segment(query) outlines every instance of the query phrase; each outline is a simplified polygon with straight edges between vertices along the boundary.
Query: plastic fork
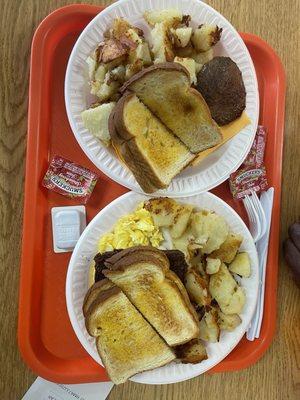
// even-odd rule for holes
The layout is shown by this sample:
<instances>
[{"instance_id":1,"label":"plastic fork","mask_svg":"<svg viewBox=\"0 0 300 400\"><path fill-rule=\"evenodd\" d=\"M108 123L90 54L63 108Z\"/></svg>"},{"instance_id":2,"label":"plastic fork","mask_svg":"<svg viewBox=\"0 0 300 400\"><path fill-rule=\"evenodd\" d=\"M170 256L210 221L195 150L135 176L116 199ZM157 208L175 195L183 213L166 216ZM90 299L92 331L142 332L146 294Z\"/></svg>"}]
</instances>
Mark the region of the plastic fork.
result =
<instances>
[{"instance_id":1,"label":"plastic fork","mask_svg":"<svg viewBox=\"0 0 300 400\"><path fill-rule=\"evenodd\" d=\"M256 240L258 240L265 234L267 227L266 217L261 203L255 191L251 191L251 195L249 198L252 203L253 204L256 211L261 224L261 232L259 238Z\"/></svg>"},{"instance_id":2,"label":"plastic fork","mask_svg":"<svg viewBox=\"0 0 300 400\"><path fill-rule=\"evenodd\" d=\"M254 242L258 242L257 241L261 236L262 229L261 228L261 223L258 214L254 205L250 199L248 195L246 195L243 199L243 203L248 215L250 232L253 238Z\"/></svg>"}]
</instances>

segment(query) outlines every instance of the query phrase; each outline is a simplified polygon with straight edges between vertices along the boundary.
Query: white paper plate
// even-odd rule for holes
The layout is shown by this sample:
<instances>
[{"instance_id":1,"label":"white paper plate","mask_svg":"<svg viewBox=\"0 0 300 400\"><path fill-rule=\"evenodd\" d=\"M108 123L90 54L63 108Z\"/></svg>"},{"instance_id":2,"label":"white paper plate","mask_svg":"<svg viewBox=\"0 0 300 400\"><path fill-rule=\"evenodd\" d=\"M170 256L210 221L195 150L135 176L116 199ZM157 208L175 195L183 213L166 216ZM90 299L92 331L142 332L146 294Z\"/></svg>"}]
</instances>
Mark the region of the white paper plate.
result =
<instances>
[{"instance_id":1,"label":"white paper plate","mask_svg":"<svg viewBox=\"0 0 300 400\"><path fill-rule=\"evenodd\" d=\"M198 364L179 364L174 362L166 366L136 375L130 380L147 384L167 384L182 381L200 375L217 364L229 354L242 338L250 323L256 305L258 289L258 262L256 250L253 240L245 224L232 208L223 201L211 193L205 193L189 197L181 197L179 201L192 204L198 207L213 210L224 217L232 231L242 235L244 239L241 248L249 254L251 262L251 277L240 281L246 292L246 303L241 315L242 323L232 332L222 332L219 343L211 343L207 345L208 359ZM140 202L148 198L144 195L130 192L115 200L98 213L84 231L73 252L69 265L66 284L66 297L69 316L74 330L80 342L85 349L96 362L101 363L93 338L87 333L82 312L83 300L88 288L89 264L97 252L97 244L101 236L111 229L120 217L133 211Z\"/></svg>"},{"instance_id":2,"label":"white paper plate","mask_svg":"<svg viewBox=\"0 0 300 400\"><path fill-rule=\"evenodd\" d=\"M259 109L259 101L257 81L254 67L246 46L237 32L225 18L212 8L199 0L119 0L97 15L84 30L75 44L68 63L65 82L65 98L67 113L71 127L78 142L85 153L98 168L116 182L132 190L142 193L141 189L132 174L119 160L113 150L107 148L83 127L80 113L87 108L91 102L87 80L87 69L85 61L88 56L97 46L103 37L103 32L111 25L114 18L121 16L143 29L147 37L149 30L142 16L144 11L148 10L175 7L192 16L192 25L197 25L204 22L216 24L223 29L221 42L215 46L215 55L227 55L235 61L242 72L247 94L246 101L246 111L252 122L231 140L207 157L199 166L187 168L173 180L168 188L156 193L173 197L188 196L212 189L227 179L231 173L237 169L243 161L250 149L257 128Z\"/></svg>"}]
</instances>

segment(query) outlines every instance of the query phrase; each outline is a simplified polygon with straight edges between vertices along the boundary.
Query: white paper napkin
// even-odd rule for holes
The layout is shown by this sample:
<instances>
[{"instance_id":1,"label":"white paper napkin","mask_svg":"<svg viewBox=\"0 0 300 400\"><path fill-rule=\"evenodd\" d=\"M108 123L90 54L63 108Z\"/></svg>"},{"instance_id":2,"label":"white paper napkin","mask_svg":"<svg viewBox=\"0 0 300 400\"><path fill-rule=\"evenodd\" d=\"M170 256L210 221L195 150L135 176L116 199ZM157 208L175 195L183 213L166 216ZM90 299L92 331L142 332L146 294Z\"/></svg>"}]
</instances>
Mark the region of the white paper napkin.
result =
<instances>
[{"instance_id":1,"label":"white paper napkin","mask_svg":"<svg viewBox=\"0 0 300 400\"><path fill-rule=\"evenodd\" d=\"M57 384L46 380L42 378L38 377L29 389L25 394L22 400L105 400L107 397L113 386L112 382L89 383L87 384L75 384L71 385Z\"/></svg>"}]
</instances>

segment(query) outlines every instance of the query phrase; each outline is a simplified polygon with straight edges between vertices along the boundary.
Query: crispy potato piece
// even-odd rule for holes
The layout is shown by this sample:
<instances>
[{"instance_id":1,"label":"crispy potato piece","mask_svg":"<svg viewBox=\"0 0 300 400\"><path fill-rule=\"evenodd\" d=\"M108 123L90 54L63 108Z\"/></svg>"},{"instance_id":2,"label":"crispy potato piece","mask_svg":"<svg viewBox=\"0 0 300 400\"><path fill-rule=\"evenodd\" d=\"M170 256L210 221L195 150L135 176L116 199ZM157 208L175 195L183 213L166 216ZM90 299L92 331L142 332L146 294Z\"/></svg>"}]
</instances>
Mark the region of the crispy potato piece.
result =
<instances>
[{"instance_id":1,"label":"crispy potato piece","mask_svg":"<svg viewBox=\"0 0 300 400\"><path fill-rule=\"evenodd\" d=\"M213 251L219 248L226 239L228 235L228 226L224 218L211 211L202 210L191 215L191 224L192 232L195 238L195 242L200 244L204 243L202 247L202 252L205 254L209 254Z\"/></svg>"},{"instance_id":2,"label":"crispy potato piece","mask_svg":"<svg viewBox=\"0 0 300 400\"><path fill-rule=\"evenodd\" d=\"M245 299L245 294L243 288L237 286L233 294L230 299L229 303L227 304L223 304L222 307L220 306L221 309L224 314L240 314L244 306L246 298Z\"/></svg>"},{"instance_id":3,"label":"crispy potato piece","mask_svg":"<svg viewBox=\"0 0 300 400\"><path fill-rule=\"evenodd\" d=\"M170 233L172 238L178 238L182 236L182 235L185 231L188 225L191 214L193 210L193 206L188 205L184 205L177 203L177 208L173 223L170 228Z\"/></svg>"},{"instance_id":4,"label":"crispy potato piece","mask_svg":"<svg viewBox=\"0 0 300 400\"><path fill-rule=\"evenodd\" d=\"M110 71L110 78L112 81L116 81L120 83L121 84L123 84L125 80L125 66L123 65L121 65L115 68Z\"/></svg>"},{"instance_id":5,"label":"crispy potato piece","mask_svg":"<svg viewBox=\"0 0 300 400\"><path fill-rule=\"evenodd\" d=\"M227 263L231 263L235 257L240 246L243 240L242 236L237 234L229 233L225 241L221 244L220 248L210 253L210 257L213 258L218 258L223 262Z\"/></svg>"},{"instance_id":6,"label":"crispy potato piece","mask_svg":"<svg viewBox=\"0 0 300 400\"><path fill-rule=\"evenodd\" d=\"M221 330L232 331L239 325L240 325L242 321L238 314L230 314L232 315L225 314L220 310L218 310L218 324Z\"/></svg>"},{"instance_id":7,"label":"crispy potato piece","mask_svg":"<svg viewBox=\"0 0 300 400\"><path fill-rule=\"evenodd\" d=\"M192 84L196 84L197 83L196 72L196 64L193 58L187 58L177 57L177 55L174 59L174 62L176 62L184 66L188 71L190 75L191 82Z\"/></svg>"},{"instance_id":8,"label":"crispy potato piece","mask_svg":"<svg viewBox=\"0 0 300 400\"><path fill-rule=\"evenodd\" d=\"M218 272L221 265L221 260L217 258L216 259L207 257L209 258L206 259L206 273L211 275L216 273Z\"/></svg>"},{"instance_id":9,"label":"crispy potato piece","mask_svg":"<svg viewBox=\"0 0 300 400\"><path fill-rule=\"evenodd\" d=\"M99 89L94 91L96 95L102 103L108 100L114 95L116 94L121 84L117 81L112 80L111 77L109 70L105 75L104 82L99 85ZM99 81L95 81L96 84Z\"/></svg>"},{"instance_id":10,"label":"crispy potato piece","mask_svg":"<svg viewBox=\"0 0 300 400\"><path fill-rule=\"evenodd\" d=\"M200 306L205 306L211 304L211 297L208 291L208 282L192 267L187 273L185 279L185 286L191 300L195 302Z\"/></svg>"},{"instance_id":11,"label":"crispy potato piece","mask_svg":"<svg viewBox=\"0 0 300 400\"><path fill-rule=\"evenodd\" d=\"M178 359L183 363L192 363L194 364L199 363L204 360L208 358L207 353L205 347L201 341L200 339L194 339L189 342L183 345L177 346L175 349L176 354Z\"/></svg>"},{"instance_id":12,"label":"crispy potato piece","mask_svg":"<svg viewBox=\"0 0 300 400\"><path fill-rule=\"evenodd\" d=\"M144 203L144 208L149 211L153 219L155 225L159 227L167 227L171 226L174 222L175 216L177 213L177 203L175 200L167 198L152 198Z\"/></svg>"},{"instance_id":13,"label":"crispy potato piece","mask_svg":"<svg viewBox=\"0 0 300 400\"><path fill-rule=\"evenodd\" d=\"M129 47L135 46L135 44L138 44L142 42L143 35L143 31L140 29L131 25L129 22L122 18L115 18L111 29L109 32L108 37L116 39L122 42L123 43L128 44Z\"/></svg>"},{"instance_id":14,"label":"crispy potato piece","mask_svg":"<svg viewBox=\"0 0 300 400\"><path fill-rule=\"evenodd\" d=\"M178 238L182 236L187 227L189 220L191 214L194 206L180 204L173 200L168 198L155 198L148 201L144 203L144 208L148 210L153 218L154 224L160 227L170 227L170 233L173 238Z\"/></svg>"},{"instance_id":15,"label":"crispy potato piece","mask_svg":"<svg viewBox=\"0 0 300 400\"><path fill-rule=\"evenodd\" d=\"M183 17L182 12L177 9L173 8L169 8L171 9L156 10L152 11L146 11L143 15L144 18L148 24L152 27L159 23L164 23L168 26L172 26L177 24L181 22Z\"/></svg>"},{"instance_id":16,"label":"crispy potato piece","mask_svg":"<svg viewBox=\"0 0 300 400\"><path fill-rule=\"evenodd\" d=\"M107 39L99 45L98 50L98 62L103 62L104 64L108 63L112 61L119 60L120 64L123 60L124 62L124 57L128 54L129 50L129 47L124 44L122 44L119 40L113 39Z\"/></svg>"},{"instance_id":17,"label":"crispy potato piece","mask_svg":"<svg viewBox=\"0 0 300 400\"><path fill-rule=\"evenodd\" d=\"M228 269L224 263L222 263L219 270L216 274L211 275L209 283L209 292L212 296L217 302L221 310L225 314L239 314L242 310L245 303L245 296L244 292L242 288L238 286L236 282L228 270Z\"/></svg>"},{"instance_id":18,"label":"crispy potato piece","mask_svg":"<svg viewBox=\"0 0 300 400\"><path fill-rule=\"evenodd\" d=\"M204 52L208 50L213 46L220 40L222 31L222 27L221 29L217 26L215 25L203 24L199 26L199 28L194 30L192 37L192 42L196 50L200 52Z\"/></svg>"},{"instance_id":19,"label":"crispy potato piece","mask_svg":"<svg viewBox=\"0 0 300 400\"><path fill-rule=\"evenodd\" d=\"M230 271L239 275L246 278L250 277L251 272L250 259L248 253L244 252L240 252L242 253L238 253L234 259L229 266L229 271Z\"/></svg>"},{"instance_id":20,"label":"crispy potato piece","mask_svg":"<svg viewBox=\"0 0 300 400\"><path fill-rule=\"evenodd\" d=\"M125 68L125 80L127 80L133 76L135 74L141 70L142 70L143 66L143 64L142 60L138 59L136 61L131 64L127 64Z\"/></svg>"},{"instance_id":21,"label":"crispy potato piece","mask_svg":"<svg viewBox=\"0 0 300 400\"><path fill-rule=\"evenodd\" d=\"M189 43L191 39L192 33L192 28L190 27L181 27L176 29L172 28L170 30L172 37L172 41L175 47L179 47L182 48L186 47Z\"/></svg>"},{"instance_id":22,"label":"crispy potato piece","mask_svg":"<svg viewBox=\"0 0 300 400\"><path fill-rule=\"evenodd\" d=\"M199 324L200 334L200 339L204 340L205 341L212 342L214 343L219 341L220 335L220 329L218 325L218 314L216 309L212 308L208 311L206 311Z\"/></svg>"},{"instance_id":23,"label":"crispy potato piece","mask_svg":"<svg viewBox=\"0 0 300 400\"><path fill-rule=\"evenodd\" d=\"M157 23L151 32L152 41L153 45L152 50L154 57L154 63L160 63L168 61L173 61L174 57L172 46L168 33L168 29L167 25L163 22Z\"/></svg>"},{"instance_id":24,"label":"crispy potato piece","mask_svg":"<svg viewBox=\"0 0 300 400\"><path fill-rule=\"evenodd\" d=\"M137 60L142 60L144 66L147 66L151 64L152 62L151 56L148 43L147 42L143 42L139 44L136 49L130 52L129 57L129 62L132 63L136 61Z\"/></svg>"},{"instance_id":25,"label":"crispy potato piece","mask_svg":"<svg viewBox=\"0 0 300 400\"><path fill-rule=\"evenodd\" d=\"M212 275L211 275L209 283L209 291L212 296L218 303L223 312L222 306L229 304L230 301L235 289L237 286L236 282L228 270L228 269L223 262L220 267L218 272Z\"/></svg>"}]
</instances>

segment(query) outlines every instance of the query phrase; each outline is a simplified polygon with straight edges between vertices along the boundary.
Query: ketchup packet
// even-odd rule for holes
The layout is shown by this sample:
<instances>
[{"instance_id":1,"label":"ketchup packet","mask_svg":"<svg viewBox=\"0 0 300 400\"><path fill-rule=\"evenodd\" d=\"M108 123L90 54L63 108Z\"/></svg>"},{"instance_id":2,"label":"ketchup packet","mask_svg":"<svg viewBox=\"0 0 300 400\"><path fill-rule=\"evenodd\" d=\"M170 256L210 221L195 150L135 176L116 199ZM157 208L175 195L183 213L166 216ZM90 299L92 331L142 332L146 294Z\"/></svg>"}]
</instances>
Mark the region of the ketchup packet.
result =
<instances>
[{"instance_id":1,"label":"ketchup packet","mask_svg":"<svg viewBox=\"0 0 300 400\"><path fill-rule=\"evenodd\" d=\"M231 175L229 180L230 188L232 194L235 199L240 199L251 193L251 191L260 192L268 188L268 184L265 166L263 164L260 168L252 167L246 167L238 170Z\"/></svg>"},{"instance_id":2,"label":"ketchup packet","mask_svg":"<svg viewBox=\"0 0 300 400\"><path fill-rule=\"evenodd\" d=\"M96 184L98 177L95 173L86 168L79 165L74 162L59 156L55 156L52 160L46 173L43 180L42 185L48 189L70 198L75 198L80 200L85 203L87 202Z\"/></svg>"},{"instance_id":3,"label":"ketchup packet","mask_svg":"<svg viewBox=\"0 0 300 400\"><path fill-rule=\"evenodd\" d=\"M260 192L268 188L268 184L265 165L263 161L266 142L266 129L262 126L258 126L255 138L249 153L241 167L235 172L230 175L229 182L231 193L235 199L241 199L247 195L251 194L251 191Z\"/></svg>"}]
</instances>

